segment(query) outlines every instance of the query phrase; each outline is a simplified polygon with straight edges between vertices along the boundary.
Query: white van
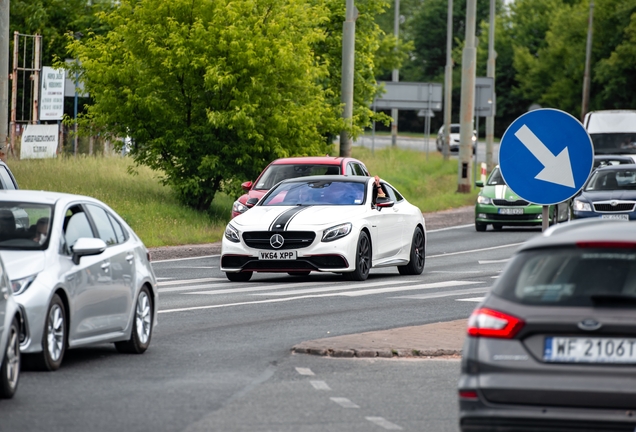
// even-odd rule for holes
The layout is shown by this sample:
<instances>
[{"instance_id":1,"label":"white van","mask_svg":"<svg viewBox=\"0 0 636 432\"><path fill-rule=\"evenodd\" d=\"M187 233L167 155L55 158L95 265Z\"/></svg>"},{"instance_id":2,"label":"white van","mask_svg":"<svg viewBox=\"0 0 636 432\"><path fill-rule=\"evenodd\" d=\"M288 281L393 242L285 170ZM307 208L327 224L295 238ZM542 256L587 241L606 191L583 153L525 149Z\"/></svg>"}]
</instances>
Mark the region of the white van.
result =
<instances>
[{"instance_id":1,"label":"white van","mask_svg":"<svg viewBox=\"0 0 636 432\"><path fill-rule=\"evenodd\" d=\"M636 110L604 110L602 111L593 111L586 114L583 124L585 128L591 137L594 145L594 151L596 155L624 155L632 157L636 161Z\"/></svg>"}]
</instances>

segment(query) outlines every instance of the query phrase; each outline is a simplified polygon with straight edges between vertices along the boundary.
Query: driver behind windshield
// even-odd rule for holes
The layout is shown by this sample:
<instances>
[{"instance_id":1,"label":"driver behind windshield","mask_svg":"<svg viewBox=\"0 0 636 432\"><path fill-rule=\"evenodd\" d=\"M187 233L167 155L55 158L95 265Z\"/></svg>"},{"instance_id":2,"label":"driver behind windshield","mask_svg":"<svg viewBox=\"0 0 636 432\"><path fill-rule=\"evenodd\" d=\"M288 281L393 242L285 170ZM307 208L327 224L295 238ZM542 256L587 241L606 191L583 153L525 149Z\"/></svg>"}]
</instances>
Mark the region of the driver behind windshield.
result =
<instances>
[{"instance_id":1,"label":"driver behind windshield","mask_svg":"<svg viewBox=\"0 0 636 432\"><path fill-rule=\"evenodd\" d=\"M35 236L32 240L42 245L46 240L48 231L49 219L45 217L41 218L37 221Z\"/></svg>"}]
</instances>

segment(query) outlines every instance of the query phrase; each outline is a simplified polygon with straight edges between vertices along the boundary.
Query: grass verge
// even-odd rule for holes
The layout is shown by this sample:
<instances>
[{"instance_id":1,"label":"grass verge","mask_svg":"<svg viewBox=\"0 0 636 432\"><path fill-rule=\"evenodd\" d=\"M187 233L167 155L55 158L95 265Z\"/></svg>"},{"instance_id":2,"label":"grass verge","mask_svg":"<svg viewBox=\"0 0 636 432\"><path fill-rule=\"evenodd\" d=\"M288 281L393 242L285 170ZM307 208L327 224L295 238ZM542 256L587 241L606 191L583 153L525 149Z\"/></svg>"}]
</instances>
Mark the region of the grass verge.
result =
<instances>
[{"instance_id":1,"label":"grass verge","mask_svg":"<svg viewBox=\"0 0 636 432\"><path fill-rule=\"evenodd\" d=\"M233 198L219 192L215 198L212 208L209 212L199 212L182 205L171 190L160 183L158 174L146 167L134 167L135 174L131 175L129 171L134 165L130 158L114 157L91 157L82 156L35 160L9 160L8 164L22 189L47 190L92 196L105 202L127 221L148 247L219 242L229 217ZM363 161L372 173L379 175L399 189L409 201L425 212L441 210L473 204L477 193L457 194L457 162L453 160L445 162L439 154L430 154L427 161L425 153L414 151L389 148L379 150L372 154L370 150L362 147L353 147L353 156Z\"/></svg>"},{"instance_id":2,"label":"grass verge","mask_svg":"<svg viewBox=\"0 0 636 432\"><path fill-rule=\"evenodd\" d=\"M134 175L129 174L129 167L135 166L130 159L119 157L91 157L79 156L37 160L9 160L8 164L22 189L48 190L92 196L108 204L128 223L144 242L147 247L215 242L220 240L229 217L233 200L224 194L217 194L212 209L209 213L195 211L182 205L168 186L162 186L156 173L146 167L137 167Z\"/></svg>"}]
</instances>

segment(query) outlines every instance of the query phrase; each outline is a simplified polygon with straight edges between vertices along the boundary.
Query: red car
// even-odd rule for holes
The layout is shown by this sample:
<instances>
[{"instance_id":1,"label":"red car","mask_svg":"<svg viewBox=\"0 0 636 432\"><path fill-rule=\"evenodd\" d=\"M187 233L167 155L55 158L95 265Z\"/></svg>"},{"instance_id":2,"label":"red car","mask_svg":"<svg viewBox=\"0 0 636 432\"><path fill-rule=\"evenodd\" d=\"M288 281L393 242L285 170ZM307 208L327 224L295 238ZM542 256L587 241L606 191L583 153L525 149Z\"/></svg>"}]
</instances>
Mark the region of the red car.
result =
<instances>
[{"instance_id":1,"label":"red car","mask_svg":"<svg viewBox=\"0 0 636 432\"><path fill-rule=\"evenodd\" d=\"M234 202L232 210L232 218L242 214L254 205L268 190L281 181L292 178L314 175L351 175L366 176L370 175L365 165L357 159L325 156L319 157L299 157L278 159L269 164L259 176L255 182L250 181L244 182L241 187L247 192Z\"/></svg>"}]
</instances>

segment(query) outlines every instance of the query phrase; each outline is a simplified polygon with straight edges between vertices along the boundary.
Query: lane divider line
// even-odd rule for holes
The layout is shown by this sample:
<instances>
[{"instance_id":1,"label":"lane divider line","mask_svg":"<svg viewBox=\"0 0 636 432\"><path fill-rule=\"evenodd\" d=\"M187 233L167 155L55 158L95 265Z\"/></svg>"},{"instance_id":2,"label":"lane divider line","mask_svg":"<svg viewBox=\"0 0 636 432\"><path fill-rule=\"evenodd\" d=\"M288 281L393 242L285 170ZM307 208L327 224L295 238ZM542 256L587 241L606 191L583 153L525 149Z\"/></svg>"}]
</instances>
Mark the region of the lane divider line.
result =
<instances>
[{"instance_id":1,"label":"lane divider line","mask_svg":"<svg viewBox=\"0 0 636 432\"><path fill-rule=\"evenodd\" d=\"M329 397L331 398L329 399L338 404L344 408L360 408L359 406L348 399L343 397Z\"/></svg>"},{"instance_id":2,"label":"lane divider line","mask_svg":"<svg viewBox=\"0 0 636 432\"><path fill-rule=\"evenodd\" d=\"M403 428L394 423L390 422L382 417L376 417L367 416L365 419L387 430L403 430Z\"/></svg>"},{"instance_id":3,"label":"lane divider line","mask_svg":"<svg viewBox=\"0 0 636 432\"><path fill-rule=\"evenodd\" d=\"M432 233L450 230L465 228L470 227L474 227L474 224L464 224L466 225L461 225L450 227L442 228L431 230L427 230L427 233Z\"/></svg>"},{"instance_id":4,"label":"lane divider line","mask_svg":"<svg viewBox=\"0 0 636 432\"><path fill-rule=\"evenodd\" d=\"M198 279L186 279L166 281L161 281L157 282L157 286L166 286L182 284L195 283L210 282L226 280L225 278L202 278ZM158 280L161 278L157 278Z\"/></svg>"},{"instance_id":5,"label":"lane divider line","mask_svg":"<svg viewBox=\"0 0 636 432\"><path fill-rule=\"evenodd\" d=\"M328 391L332 390L331 389L325 381L315 380L310 380L311 385L317 390Z\"/></svg>"},{"instance_id":6,"label":"lane divider line","mask_svg":"<svg viewBox=\"0 0 636 432\"><path fill-rule=\"evenodd\" d=\"M157 260L156 261L152 260L150 261L151 265L157 263L174 262L199 259L211 258L220 257L220 254L215 254L213 255L207 255L194 257L180 258L175 259Z\"/></svg>"},{"instance_id":7,"label":"lane divider line","mask_svg":"<svg viewBox=\"0 0 636 432\"><path fill-rule=\"evenodd\" d=\"M315 375L313 371L309 368L295 367L296 371L301 375L308 376L313 376Z\"/></svg>"},{"instance_id":8,"label":"lane divider line","mask_svg":"<svg viewBox=\"0 0 636 432\"><path fill-rule=\"evenodd\" d=\"M525 242L518 242L520 243L515 243L496 246L484 248L469 250L454 252L442 254L426 256L426 258L433 258L444 257L462 254L478 252L498 249L518 246L523 244Z\"/></svg>"}]
</instances>

